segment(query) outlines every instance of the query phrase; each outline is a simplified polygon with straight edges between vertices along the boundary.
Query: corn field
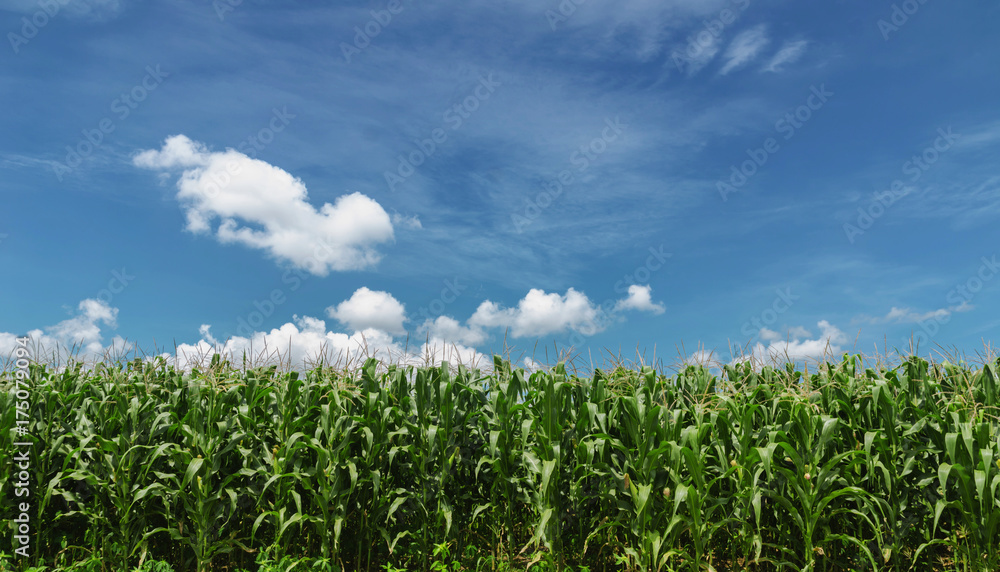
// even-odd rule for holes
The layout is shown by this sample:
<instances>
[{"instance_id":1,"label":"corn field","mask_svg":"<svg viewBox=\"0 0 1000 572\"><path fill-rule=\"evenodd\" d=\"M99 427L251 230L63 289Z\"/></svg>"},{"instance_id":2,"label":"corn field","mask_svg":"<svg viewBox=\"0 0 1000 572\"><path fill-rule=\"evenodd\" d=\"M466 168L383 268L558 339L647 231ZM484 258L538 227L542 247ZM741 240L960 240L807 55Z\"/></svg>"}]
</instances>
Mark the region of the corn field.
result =
<instances>
[{"instance_id":1,"label":"corn field","mask_svg":"<svg viewBox=\"0 0 1000 572\"><path fill-rule=\"evenodd\" d=\"M31 473L31 557L12 558L14 526L3 527L0 569L73 569L74 563L91 562L95 570L129 571L154 560L168 563L177 571L257 570L262 560L302 564L296 570L719 570L1000 570L1000 438L997 418L1000 360L976 368L909 357L895 367L865 368L861 355L846 355L811 375L787 368L725 365L721 378L696 365L668 377L648 367L595 372L584 378L568 374L564 365L530 374L497 357L489 374L459 366L403 367L370 360L353 372L320 367L301 374L265 368L239 370L217 359L204 369L181 373L160 360L57 369L31 364L30 434L34 437ZM0 500L7 524L17 514L14 487L15 400L11 373L0 376Z\"/></svg>"}]
</instances>

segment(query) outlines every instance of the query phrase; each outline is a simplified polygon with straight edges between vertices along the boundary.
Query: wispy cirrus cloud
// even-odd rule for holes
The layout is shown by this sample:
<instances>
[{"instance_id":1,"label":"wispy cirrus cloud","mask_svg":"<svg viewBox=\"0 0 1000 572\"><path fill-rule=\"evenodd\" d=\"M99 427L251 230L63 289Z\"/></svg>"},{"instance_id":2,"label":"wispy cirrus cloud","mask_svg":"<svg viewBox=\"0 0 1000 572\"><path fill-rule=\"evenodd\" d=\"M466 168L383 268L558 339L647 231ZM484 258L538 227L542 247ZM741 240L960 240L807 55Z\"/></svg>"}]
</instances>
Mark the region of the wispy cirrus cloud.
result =
<instances>
[{"instance_id":1,"label":"wispy cirrus cloud","mask_svg":"<svg viewBox=\"0 0 1000 572\"><path fill-rule=\"evenodd\" d=\"M968 301L964 301L960 304L926 312L918 312L910 308L900 308L893 306L885 316L880 316L874 317L866 315L862 315L854 318L854 322L861 322L875 325L895 323L899 324L910 323L918 323L930 319L937 319L946 318L956 312L966 312L975 308Z\"/></svg>"},{"instance_id":2,"label":"wispy cirrus cloud","mask_svg":"<svg viewBox=\"0 0 1000 572\"><path fill-rule=\"evenodd\" d=\"M805 52L809 42L805 40L797 40L795 41L786 41L780 49L762 69L765 72L777 72L782 71L783 66L798 61Z\"/></svg>"},{"instance_id":3,"label":"wispy cirrus cloud","mask_svg":"<svg viewBox=\"0 0 1000 572\"><path fill-rule=\"evenodd\" d=\"M49 13L65 13L68 17L79 18L97 21L104 21L116 16L124 9L124 0L75 0L71 1L59 0L46 4L33 0L0 0L0 10L25 14L34 14L41 11Z\"/></svg>"},{"instance_id":4,"label":"wispy cirrus cloud","mask_svg":"<svg viewBox=\"0 0 1000 572\"><path fill-rule=\"evenodd\" d=\"M726 75L731 72L745 66L757 58L763 48L769 44L770 40L766 31L766 26L762 24L740 33L731 42L724 55L727 61L719 72L720 75Z\"/></svg>"}]
</instances>

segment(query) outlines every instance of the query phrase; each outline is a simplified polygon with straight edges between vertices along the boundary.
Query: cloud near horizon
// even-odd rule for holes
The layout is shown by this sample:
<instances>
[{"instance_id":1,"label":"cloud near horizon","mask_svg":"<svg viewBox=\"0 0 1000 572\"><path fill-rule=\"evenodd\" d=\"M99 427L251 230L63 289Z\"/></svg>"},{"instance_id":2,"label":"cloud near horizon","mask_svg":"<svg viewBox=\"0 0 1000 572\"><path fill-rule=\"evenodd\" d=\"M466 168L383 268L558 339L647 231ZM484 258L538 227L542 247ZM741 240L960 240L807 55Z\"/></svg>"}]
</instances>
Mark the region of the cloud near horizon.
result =
<instances>
[{"instance_id":1,"label":"cloud near horizon","mask_svg":"<svg viewBox=\"0 0 1000 572\"><path fill-rule=\"evenodd\" d=\"M814 339L806 339L811 333L804 328L798 327L789 330L789 339L783 339L779 333L762 327L759 334L762 341L769 342L767 346L759 342L746 354L736 357L729 364L748 362L755 366L780 364L786 361L821 361L825 357L836 358L843 353L842 344L849 342L845 333L825 320L821 320L817 324L821 331L820 335Z\"/></svg>"},{"instance_id":2,"label":"cloud near horizon","mask_svg":"<svg viewBox=\"0 0 1000 572\"><path fill-rule=\"evenodd\" d=\"M347 299L326 309L327 315L341 323L351 333L327 331L325 321L307 316L293 316L293 320L269 331L259 331L221 341L212 336L210 324L200 325L198 342L178 344L174 355L160 354L185 367L200 363L218 353L236 359L246 354L255 358L274 355L297 365L324 355L327 363L375 354L407 363L422 363L429 356L454 362L469 363L486 358L474 348L489 339L489 328L511 328L513 337L539 336L571 330L589 335L606 327L608 313L582 293L571 288L563 295L533 289L513 308L505 309L490 300L484 300L464 325L451 316L441 316L417 326L416 331L428 338L416 354L393 339L407 335L405 306L389 293L360 287ZM115 328L118 310L101 301L87 299L79 304L78 315L48 328L31 332L34 343L48 353L69 354L68 349L75 346L83 360L101 360L112 350L120 354L128 349L123 339L116 337L107 348L102 344L101 324ZM612 314L621 310L647 311L659 315L666 308L661 304L652 302L650 287L632 285L627 298L619 300L612 308ZM0 355L9 355L16 347L16 335L0 332Z\"/></svg>"},{"instance_id":3,"label":"cloud near horizon","mask_svg":"<svg viewBox=\"0 0 1000 572\"><path fill-rule=\"evenodd\" d=\"M976 307L967 301L964 301L960 304L922 313L916 311L910 308L901 308L893 306L885 316L877 317L862 315L853 319L855 323L862 322L876 325L893 323L898 324L915 323L919 323L929 319L946 319L954 313L970 311Z\"/></svg>"},{"instance_id":4,"label":"cloud near horizon","mask_svg":"<svg viewBox=\"0 0 1000 572\"><path fill-rule=\"evenodd\" d=\"M406 320L405 311L405 306L390 294L384 291L373 291L365 287L361 287L353 293L351 297L337 305L327 308L327 314L349 328L358 331L373 329L396 335L406 334L406 330L403 324Z\"/></svg>"}]
</instances>

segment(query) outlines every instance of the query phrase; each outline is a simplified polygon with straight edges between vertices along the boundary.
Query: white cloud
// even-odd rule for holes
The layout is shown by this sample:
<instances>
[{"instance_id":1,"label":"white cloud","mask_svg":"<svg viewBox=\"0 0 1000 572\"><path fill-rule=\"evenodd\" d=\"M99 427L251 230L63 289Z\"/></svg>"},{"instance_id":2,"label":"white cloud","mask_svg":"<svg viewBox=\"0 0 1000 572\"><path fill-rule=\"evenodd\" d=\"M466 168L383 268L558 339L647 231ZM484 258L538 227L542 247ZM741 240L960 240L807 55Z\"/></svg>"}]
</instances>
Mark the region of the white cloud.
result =
<instances>
[{"instance_id":1,"label":"white cloud","mask_svg":"<svg viewBox=\"0 0 1000 572\"><path fill-rule=\"evenodd\" d=\"M211 326L207 324L202 324L199 329L199 332L203 339L207 341L212 344L216 344L219 342L211 335L210 330Z\"/></svg>"},{"instance_id":2,"label":"white cloud","mask_svg":"<svg viewBox=\"0 0 1000 572\"><path fill-rule=\"evenodd\" d=\"M806 40L798 40L784 43L782 47L772 58L762 71L769 72L780 72L783 65L794 63L803 55L808 44Z\"/></svg>"},{"instance_id":3,"label":"white cloud","mask_svg":"<svg viewBox=\"0 0 1000 572\"><path fill-rule=\"evenodd\" d=\"M486 334L481 328L475 327L467 327L463 326L456 320L448 316L440 316L434 320L427 320L424 324L420 326L420 332L425 333L432 339L437 339L449 342L453 342L473 346L482 343L486 338Z\"/></svg>"},{"instance_id":4,"label":"white cloud","mask_svg":"<svg viewBox=\"0 0 1000 572\"><path fill-rule=\"evenodd\" d=\"M416 215L410 216L404 216L398 213L394 213L392 216L392 224L398 226L413 230L423 229L422 225L419 219Z\"/></svg>"},{"instance_id":5,"label":"white cloud","mask_svg":"<svg viewBox=\"0 0 1000 572\"><path fill-rule=\"evenodd\" d=\"M684 359L682 363L683 366L694 365L696 366L701 365L708 369L716 369L721 370L723 364L715 355L714 351L710 351L703 349L699 349Z\"/></svg>"},{"instance_id":6,"label":"white cloud","mask_svg":"<svg viewBox=\"0 0 1000 572\"><path fill-rule=\"evenodd\" d=\"M42 3L37 0L0 0L0 10L15 12L31 15L38 12L48 12L49 16L54 17L65 15L71 17L102 21L114 16L121 11L124 3L120 0L55 0L47 5L58 8L58 12L53 13L43 9Z\"/></svg>"},{"instance_id":7,"label":"white cloud","mask_svg":"<svg viewBox=\"0 0 1000 572\"><path fill-rule=\"evenodd\" d=\"M352 334L327 331L325 321L315 318L294 316L293 321L268 331L254 332L246 337L233 337L221 344L212 334L210 325L204 324L199 327L200 338L197 342L178 344L173 354L159 354L171 365L187 371L196 365L203 367L208 365L214 355L219 354L239 368L245 355L251 366L282 364L297 368L310 367L321 357L326 365L357 366L370 356L387 362L408 365L438 365L441 361L486 369L492 365L492 359L471 347L434 338L415 350L400 346L390 333L372 328L356 331ZM29 331L28 348L34 360L65 366L70 356L89 364L96 362L113 362L122 356L135 355L136 348L117 335L105 347L101 342L101 325L114 327L118 310L96 300L84 300L80 305L79 315L48 328ZM19 346L16 334L0 332L0 363L10 358ZM71 355L69 351L75 344L77 350Z\"/></svg>"},{"instance_id":8,"label":"white cloud","mask_svg":"<svg viewBox=\"0 0 1000 572\"><path fill-rule=\"evenodd\" d=\"M807 338L812 335L810 331L803 327L799 326L798 327L794 327L789 330L789 335L796 339Z\"/></svg>"},{"instance_id":9,"label":"white cloud","mask_svg":"<svg viewBox=\"0 0 1000 572\"><path fill-rule=\"evenodd\" d=\"M970 311L975 307L964 300L961 304L922 313L917 312L910 308L900 308L893 306L885 316L879 317L873 317L865 315L860 316L854 319L855 322L864 322L876 325L890 323L916 323L931 319L943 319L948 317L953 313Z\"/></svg>"},{"instance_id":10,"label":"white cloud","mask_svg":"<svg viewBox=\"0 0 1000 572\"><path fill-rule=\"evenodd\" d=\"M490 300L484 300L466 322L468 327L463 329L456 320L449 318L445 320L439 319L429 325L424 323L428 331L438 331L469 343L481 342L485 337L484 329L489 328L509 329L511 336L516 338L535 337L572 330L587 335L592 335L605 329L619 311L632 309L660 314L666 309L662 304L652 302L650 297L651 287L631 285L628 297L613 303L609 299L604 308L595 304L583 293L570 287L564 295L548 293L540 289L531 289L516 307L506 308Z\"/></svg>"},{"instance_id":11,"label":"white cloud","mask_svg":"<svg viewBox=\"0 0 1000 572\"><path fill-rule=\"evenodd\" d=\"M102 325L112 328L117 327L118 309L110 307L106 302L94 299L85 299L78 304L78 314L47 328L33 330L27 334L32 340L30 348L34 358L41 361L53 356L69 356L71 352L84 360L100 359L108 349L117 350L124 346L124 340L116 336L108 348L103 345L101 329ZM12 333L0 332L0 359L7 358L17 348L16 335Z\"/></svg>"},{"instance_id":12,"label":"white cloud","mask_svg":"<svg viewBox=\"0 0 1000 572\"><path fill-rule=\"evenodd\" d=\"M756 368L765 365L779 365L789 361L821 361L825 356L834 357L844 353L841 345L848 342L847 336L839 329L824 320L817 323L822 333L815 339L806 339L794 334L809 333L805 330L800 328L794 328L790 330L791 340L785 340L776 332L762 328L759 334L762 340L770 342L767 346L759 342L753 347L749 354L743 355L733 360L732 364L750 361Z\"/></svg>"},{"instance_id":13,"label":"white cloud","mask_svg":"<svg viewBox=\"0 0 1000 572\"><path fill-rule=\"evenodd\" d=\"M777 332L764 327L759 330L759 336L762 340L770 342L777 341L781 339L781 335Z\"/></svg>"},{"instance_id":14,"label":"white cloud","mask_svg":"<svg viewBox=\"0 0 1000 572\"><path fill-rule=\"evenodd\" d=\"M132 160L137 167L158 170L183 168L179 181L177 198L186 208L187 230L196 234L211 232L213 220L220 219L215 236L222 243L236 243L263 250L273 257L320 276L336 271L364 269L374 265L382 258L373 246L393 240L394 236L390 217L378 203L363 194L355 193L338 197L333 205L326 203L317 210L307 202L308 194L303 182L279 168L231 149L221 152L209 152L205 146L182 135L168 137L161 149L141 151Z\"/></svg>"},{"instance_id":15,"label":"white cloud","mask_svg":"<svg viewBox=\"0 0 1000 572\"><path fill-rule=\"evenodd\" d=\"M628 289L628 297L618 302L615 307L616 311L631 309L641 311L647 311L657 315L664 313L665 307L660 303L653 303L651 299L651 286L630 285Z\"/></svg>"},{"instance_id":16,"label":"white cloud","mask_svg":"<svg viewBox=\"0 0 1000 572\"><path fill-rule=\"evenodd\" d=\"M117 327L116 321L118 312L118 308L111 308L106 302L93 299L85 299L78 304L79 315L61 322L46 329L50 335L65 346L70 347L77 345L81 346L85 352L99 352L103 349L100 323L113 328Z\"/></svg>"},{"instance_id":17,"label":"white cloud","mask_svg":"<svg viewBox=\"0 0 1000 572\"><path fill-rule=\"evenodd\" d=\"M730 44L724 57L728 60L718 74L725 75L748 64L757 57L760 52L769 42L764 25L759 25L737 35Z\"/></svg>"},{"instance_id":18,"label":"white cloud","mask_svg":"<svg viewBox=\"0 0 1000 572\"><path fill-rule=\"evenodd\" d=\"M544 371L545 367L544 365L530 357L524 357L523 361L525 370L531 373L538 371Z\"/></svg>"},{"instance_id":19,"label":"white cloud","mask_svg":"<svg viewBox=\"0 0 1000 572\"><path fill-rule=\"evenodd\" d=\"M565 296L555 293L547 294L541 289L531 289L515 308L502 309L498 304L488 300L482 302L468 322L471 326L482 327L510 328L512 337L536 337L572 329L578 331L584 330L599 331L603 329L596 321L602 309L593 305L587 296L569 287Z\"/></svg>"},{"instance_id":20,"label":"white cloud","mask_svg":"<svg viewBox=\"0 0 1000 572\"><path fill-rule=\"evenodd\" d=\"M383 291L373 291L365 287L361 287L353 293L351 297L336 306L327 308L327 315L337 320L346 326L357 331L369 329L375 329L392 334L405 334L406 330L402 323L406 321L404 305L387 292Z\"/></svg>"},{"instance_id":21,"label":"white cloud","mask_svg":"<svg viewBox=\"0 0 1000 572\"><path fill-rule=\"evenodd\" d=\"M293 323L287 323L268 332L258 331L247 337L233 337L221 345L210 340L208 335L194 344L180 344L174 355L162 354L169 363L185 370L195 365L206 365L218 353L238 366L244 353L255 366L279 362L298 367L310 367L322 359L324 364L336 367L358 367L370 356L386 362L407 365L438 364L442 361L484 369L492 363L489 357L472 348L435 339L423 344L417 351L409 351L395 342L389 333L375 329L367 329L350 334L327 331L325 321L307 316L293 316Z\"/></svg>"},{"instance_id":22,"label":"white cloud","mask_svg":"<svg viewBox=\"0 0 1000 572\"><path fill-rule=\"evenodd\" d=\"M787 335L764 327L760 329L759 334L760 339L764 341L770 342L787 339L798 339L807 338L812 335L808 329L798 326L787 329Z\"/></svg>"},{"instance_id":23,"label":"white cloud","mask_svg":"<svg viewBox=\"0 0 1000 572\"><path fill-rule=\"evenodd\" d=\"M464 326L448 315L425 321L418 329L429 339L415 352L400 346L393 337L406 335L405 306L387 292L361 287L348 299L327 309L327 314L342 323L352 334L327 331L324 320L305 316L266 332L261 331L220 341L214 337L209 324L200 325L198 342L178 344L174 355L160 354L173 365L186 369L196 364L207 365L214 354L221 354L238 366L245 354L252 363L284 363L298 367L309 364L322 355L326 363L352 363L370 356L394 362L415 365L445 361L474 365L488 359L474 348L488 338L485 328L510 328L514 337L539 336L571 329L589 336L602 330L621 308L662 313L663 307L650 301L650 287L632 285L627 298L605 304L606 310L590 301L586 295L571 288L563 295L533 289L513 308L504 309L490 300L483 301ZM118 310L96 300L85 300L79 304L79 315L48 328L46 332L36 330L30 333L35 346L49 350L60 349L59 356L75 343L85 360L102 360L110 350L112 357L124 355L130 349L123 338L115 337L107 347L102 345L101 325L115 327ZM7 355L16 348L16 336L0 332L0 352Z\"/></svg>"},{"instance_id":24,"label":"white cloud","mask_svg":"<svg viewBox=\"0 0 1000 572\"><path fill-rule=\"evenodd\" d=\"M687 66L686 72L689 77L696 74L715 58L720 49L720 37L715 35L702 33L691 38L687 44L675 47L669 60L671 65Z\"/></svg>"}]
</instances>

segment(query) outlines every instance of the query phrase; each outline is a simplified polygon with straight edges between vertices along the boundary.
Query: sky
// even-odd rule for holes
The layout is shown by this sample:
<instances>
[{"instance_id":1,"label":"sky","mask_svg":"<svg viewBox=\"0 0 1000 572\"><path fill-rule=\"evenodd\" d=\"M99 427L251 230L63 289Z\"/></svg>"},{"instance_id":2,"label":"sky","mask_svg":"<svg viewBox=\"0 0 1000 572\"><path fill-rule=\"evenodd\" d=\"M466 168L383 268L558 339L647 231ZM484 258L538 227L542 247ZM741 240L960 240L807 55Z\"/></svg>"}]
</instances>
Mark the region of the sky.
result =
<instances>
[{"instance_id":1,"label":"sky","mask_svg":"<svg viewBox=\"0 0 1000 572\"><path fill-rule=\"evenodd\" d=\"M182 367L221 354L283 355L293 362L372 355L407 362L425 358L482 365L501 352L530 369L552 364L569 350L595 365L607 357L718 365L751 358L803 361L919 346L921 356L943 347L975 356L1000 330L1000 163L1000 35L1000 3L932 0L803 2L784 0L462 0L283 1L0 0L0 89L4 104L0 145L0 353L9 355L28 334L37 360L71 351L82 357L166 354Z\"/></svg>"}]
</instances>

